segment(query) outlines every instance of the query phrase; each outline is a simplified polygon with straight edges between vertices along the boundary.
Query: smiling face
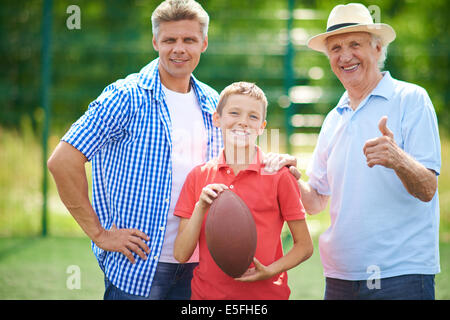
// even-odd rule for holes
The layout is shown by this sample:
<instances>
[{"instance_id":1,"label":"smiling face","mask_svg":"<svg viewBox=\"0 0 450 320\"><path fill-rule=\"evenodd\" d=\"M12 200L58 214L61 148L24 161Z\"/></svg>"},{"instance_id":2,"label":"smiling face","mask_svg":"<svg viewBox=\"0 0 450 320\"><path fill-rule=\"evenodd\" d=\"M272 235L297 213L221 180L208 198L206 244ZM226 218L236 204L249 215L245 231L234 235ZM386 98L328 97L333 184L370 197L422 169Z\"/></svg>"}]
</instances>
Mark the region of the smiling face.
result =
<instances>
[{"instance_id":1,"label":"smiling face","mask_svg":"<svg viewBox=\"0 0 450 320\"><path fill-rule=\"evenodd\" d=\"M176 21L161 22L157 38L153 37L153 45L155 50L159 52L159 70L162 82L166 87L175 91L180 91L181 87L183 92L187 92L189 88L189 81L191 74L199 63L201 53L206 50L208 43L207 36L204 39L200 23L196 20L182 20Z\"/></svg>"},{"instance_id":2,"label":"smiling face","mask_svg":"<svg viewBox=\"0 0 450 320\"><path fill-rule=\"evenodd\" d=\"M377 63L381 53L382 48L379 42L374 48L371 44L372 38L368 32L352 32L350 33L340 34L328 37L326 44L331 68L346 89L350 90L355 88L368 87L375 82L379 78L380 72Z\"/></svg>"},{"instance_id":3,"label":"smiling face","mask_svg":"<svg viewBox=\"0 0 450 320\"><path fill-rule=\"evenodd\" d=\"M231 147L252 147L255 145L257 137L262 134L266 125L266 122L264 118L264 106L262 102L253 97L241 94L231 94L228 98L220 114L217 111L213 116L213 122L215 126L221 128L226 148Z\"/></svg>"}]
</instances>

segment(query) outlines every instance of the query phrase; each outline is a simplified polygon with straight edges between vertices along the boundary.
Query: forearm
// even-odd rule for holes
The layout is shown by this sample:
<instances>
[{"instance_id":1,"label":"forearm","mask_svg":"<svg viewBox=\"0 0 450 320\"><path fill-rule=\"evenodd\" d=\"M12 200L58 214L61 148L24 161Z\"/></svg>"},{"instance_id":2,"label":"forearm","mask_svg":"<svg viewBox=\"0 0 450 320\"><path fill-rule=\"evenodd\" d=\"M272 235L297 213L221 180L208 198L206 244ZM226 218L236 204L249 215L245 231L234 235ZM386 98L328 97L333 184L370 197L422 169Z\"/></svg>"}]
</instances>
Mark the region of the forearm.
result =
<instances>
[{"instance_id":1,"label":"forearm","mask_svg":"<svg viewBox=\"0 0 450 320\"><path fill-rule=\"evenodd\" d=\"M400 179L408 192L413 196L425 202L431 201L437 189L437 178L435 172L425 167L402 150L400 152L400 159L394 169L397 175Z\"/></svg>"},{"instance_id":2,"label":"forearm","mask_svg":"<svg viewBox=\"0 0 450 320\"><path fill-rule=\"evenodd\" d=\"M293 268L309 258L313 253L313 244L307 227L306 220L294 220L292 221L288 221L288 225L293 239L293 246L285 255L268 266L272 274L278 274Z\"/></svg>"},{"instance_id":3,"label":"forearm","mask_svg":"<svg viewBox=\"0 0 450 320\"><path fill-rule=\"evenodd\" d=\"M298 243L294 243L293 247L282 257L271 264L268 267L271 273L275 275L290 270L309 258L312 254L312 246L306 246L302 244Z\"/></svg>"},{"instance_id":4,"label":"forearm","mask_svg":"<svg viewBox=\"0 0 450 320\"><path fill-rule=\"evenodd\" d=\"M300 190L301 194L301 200L305 209L308 214L316 214L326 209L329 197L320 194L312 187L308 183L301 180L298 180Z\"/></svg>"},{"instance_id":5,"label":"forearm","mask_svg":"<svg viewBox=\"0 0 450 320\"><path fill-rule=\"evenodd\" d=\"M84 165L85 161L81 160L77 154L66 145L60 144L48 161L48 167L55 181L60 198L68 210L89 238L95 241L101 233L103 229L95 212L91 205L88 194L88 184ZM69 150L70 153L62 152L61 149Z\"/></svg>"},{"instance_id":6,"label":"forearm","mask_svg":"<svg viewBox=\"0 0 450 320\"><path fill-rule=\"evenodd\" d=\"M192 255L197 245L206 209L202 207L197 203L190 219L181 219L178 234L175 241L174 248L174 255L175 259L181 263L184 263L188 261Z\"/></svg>"}]
</instances>

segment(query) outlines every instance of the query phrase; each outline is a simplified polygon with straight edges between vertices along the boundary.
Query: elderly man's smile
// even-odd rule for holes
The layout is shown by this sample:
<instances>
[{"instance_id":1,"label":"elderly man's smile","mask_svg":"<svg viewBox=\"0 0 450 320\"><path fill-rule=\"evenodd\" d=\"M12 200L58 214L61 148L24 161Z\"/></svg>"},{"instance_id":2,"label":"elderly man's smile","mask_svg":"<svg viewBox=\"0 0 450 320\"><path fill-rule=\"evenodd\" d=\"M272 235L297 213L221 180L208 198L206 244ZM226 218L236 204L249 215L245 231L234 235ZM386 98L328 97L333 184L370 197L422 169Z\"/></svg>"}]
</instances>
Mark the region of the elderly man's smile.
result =
<instances>
[{"instance_id":1,"label":"elderly man's smile","mask_svg":"<svg viewBox=\"0 0 450 320\"><path fill-rule=\"evenodd\" d=\"M357 70L360 64L361 63L356 63L358 64L355 64L347 66L343 66L340 68L346 72L352 72Z\"/></svg>"}]
</instances>

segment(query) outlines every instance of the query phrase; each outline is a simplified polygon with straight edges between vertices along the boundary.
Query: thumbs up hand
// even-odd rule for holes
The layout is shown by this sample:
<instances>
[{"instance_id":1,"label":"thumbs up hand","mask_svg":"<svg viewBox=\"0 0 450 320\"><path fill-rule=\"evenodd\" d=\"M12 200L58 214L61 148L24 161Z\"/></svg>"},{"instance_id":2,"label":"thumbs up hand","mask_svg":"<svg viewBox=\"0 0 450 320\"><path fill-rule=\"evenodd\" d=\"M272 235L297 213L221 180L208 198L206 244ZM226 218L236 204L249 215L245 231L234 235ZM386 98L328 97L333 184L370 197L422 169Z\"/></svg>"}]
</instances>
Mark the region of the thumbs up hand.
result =
<instances>
[{"instance_id":1,"label":"thumbs up hand","mask_svg":"<svg viewBox=\"0 0 450 320\"><path fill-rule=\"evenodd\" d=\"M388 116L383 116L380 120L378 126L382 136L374 139L367 140L363 148L364 155L366 156L367 164L370 168L376 165L381 165L385 167L390 168L395 170L397 166L400 162L402 152L395 142L393 133L387 126Z\"/></svg>"},{"instance_id":2,"label":"thumbs up hand","mask_svg":"<svg viewBox=\"0 0 450 320\"><path fill-rule=\"evenodd\" d=\"M383 116L380 120L378 125L379 129L383 136L387 136L393 139L394 137L393 133L387 127L387 122L388 118L387 116Z\"/></svg>"}]
</instances>

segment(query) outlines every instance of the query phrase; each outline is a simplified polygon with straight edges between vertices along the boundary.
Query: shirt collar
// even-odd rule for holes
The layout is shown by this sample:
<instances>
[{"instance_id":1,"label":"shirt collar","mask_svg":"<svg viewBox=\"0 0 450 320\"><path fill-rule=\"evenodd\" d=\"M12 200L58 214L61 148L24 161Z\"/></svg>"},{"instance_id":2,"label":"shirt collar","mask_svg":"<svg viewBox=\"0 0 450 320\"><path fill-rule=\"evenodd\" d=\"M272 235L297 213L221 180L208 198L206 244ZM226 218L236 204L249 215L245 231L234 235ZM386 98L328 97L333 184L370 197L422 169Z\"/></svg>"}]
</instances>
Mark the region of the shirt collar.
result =
<instances>
[{"instance_id":1,"label":"shirt collar","mask_svg":"<svg viewBox=\"0 0 450 320\"><path fill-rule=\"evenodd\" d=\"M394 90L394 86L393 79L391 76L389 71L382 72L383 77L369 95L369 97L372 95L380 96L388 100L392 97ZM349 92L345 91L338 103L336 107L337 111L341 114L345 108L350 108L349 103L348 93Z\"/></svg>"},{"instance_id":2,"label":"shirt collar","mask_svg":"<svg viewBox=\"0 0 450 320\"><path fill-rule=\"evenodd\" d=\"M263 157L263 154L261 150L258 146L255 146L257 150L256 151L255 158L252 162L245 170L259 172L262 166L261 161ZM226 161L225 156L225 151L223 148L219 155L218 160L218 171L222 168L229 168L229 166Z\"/></svg>"},{"instance_id":3,"label":"shirt collar","mask_svg":"<svg viewBox=\"0 0 450 320\"><path fill-rule=\"evenodd\" d=\"M162 89L158 67L159 65L159 58L156 58L142 69L139 73L138 80L138 85L144 89L153 91L155 94L155 98L160 101L164 98L164 94ZM207 98L206 94L199 88L199 81L191 74L190 82L193 89L203 109L203 107ZM208 107L206 111L209 111Z\"/></svg>"}]
</instances>

